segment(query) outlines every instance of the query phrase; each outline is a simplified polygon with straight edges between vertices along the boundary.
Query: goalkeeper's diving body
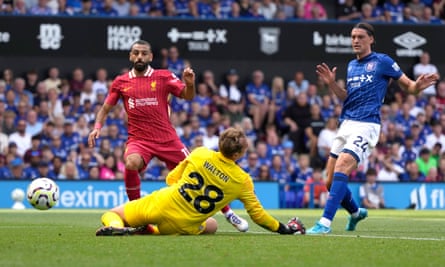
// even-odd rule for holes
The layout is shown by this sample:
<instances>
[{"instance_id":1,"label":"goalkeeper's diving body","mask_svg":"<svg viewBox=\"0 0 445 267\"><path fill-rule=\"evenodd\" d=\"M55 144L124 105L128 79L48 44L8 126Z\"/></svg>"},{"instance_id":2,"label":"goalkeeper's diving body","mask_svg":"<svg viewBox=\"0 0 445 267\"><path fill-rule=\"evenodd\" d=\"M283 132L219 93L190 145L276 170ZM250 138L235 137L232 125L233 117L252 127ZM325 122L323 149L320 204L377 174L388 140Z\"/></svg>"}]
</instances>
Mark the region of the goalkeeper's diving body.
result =
<instances>
[{"instance_id":1,"label":"goalkeeper's diving body","mask_svg":"<svg viewBox=\"0 0 445 267\"><path fill-rule=\"evenodd\" d=\"M254 192L254 185L250 176L239 167L235 162L245 154L248 147L247 137L241 129L229 128L221 134L219 141L219 152L202 147L196 149L167 175L166 182L169 186L153 192L140 199L131 201L107 211L101 218L103 226L96 231L96 235L103 236L141 234L181 234L185 235L212 234L217 231L217 221L211 217L223 207L236 199L242 202L249 215L254 222L264 228L280 234L305 234L305 229L299 218L293 218L286 225L280 222L265 211Z\"/></svg>"}]
</instances>

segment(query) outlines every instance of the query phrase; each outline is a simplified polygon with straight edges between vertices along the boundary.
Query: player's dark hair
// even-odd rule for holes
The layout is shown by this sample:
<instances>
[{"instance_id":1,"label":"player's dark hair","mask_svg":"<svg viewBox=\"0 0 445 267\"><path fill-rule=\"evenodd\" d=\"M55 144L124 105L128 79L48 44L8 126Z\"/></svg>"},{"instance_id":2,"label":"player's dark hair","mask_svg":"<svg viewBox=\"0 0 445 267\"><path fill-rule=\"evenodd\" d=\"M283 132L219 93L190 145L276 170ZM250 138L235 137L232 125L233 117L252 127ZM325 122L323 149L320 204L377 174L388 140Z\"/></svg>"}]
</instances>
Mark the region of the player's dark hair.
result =
<instances>
[{"instance_id":1,"label":"player's dark hair","mask_svg":"<svg viewBox=\"0 0 445 267\"><path fill-rule=\"evenodd\" d=\"M371 36L375 38L375 32L373 26L371 24L364 22L359 22L361 23L357 23L354 27L355 28L357 28L365 30L369 36Z\"/></svg>"},{"instance_id":2,"label":"player's dark hair","mask_svg":"<svg viewBox=\"0 0 445 267\"><path fill-rule=\"evenodd\" d=\"M246 137L244 133L241 129L233 128L228 128L228 129L224 131L221 135L219 139L219 150L225 157L230 158L235 154L238 153L242 152L245 143L247 142Z\"/></svg>"},{"instance_id":3,"label":"player's dark hair","mask_svg":"<svg viewBox=\"0 0 445 267\"><path fill-rule=\"evenodd\" d=\"M375 32L374 28L371 24L364 22L359 22L353 27L356 28L365 30L368 35L369 36L374 38L374 40L370 47L373 47L376 43Z\"/></svg>"},{"instance_id":4,"label":"player's dark hair","mask_svg":"<svg viewBox=\"0 0 445 267\"><path fill-rule=\"evenodd\" d=\"M139 40L135 41L131 46L131 49L129 50L132 50L134 46L134 45L138 44L139 45L145 45L149 47L150 47L150 51L151 49L151 44L148 42L144 40Z\"/></svg>"}]
</instances>

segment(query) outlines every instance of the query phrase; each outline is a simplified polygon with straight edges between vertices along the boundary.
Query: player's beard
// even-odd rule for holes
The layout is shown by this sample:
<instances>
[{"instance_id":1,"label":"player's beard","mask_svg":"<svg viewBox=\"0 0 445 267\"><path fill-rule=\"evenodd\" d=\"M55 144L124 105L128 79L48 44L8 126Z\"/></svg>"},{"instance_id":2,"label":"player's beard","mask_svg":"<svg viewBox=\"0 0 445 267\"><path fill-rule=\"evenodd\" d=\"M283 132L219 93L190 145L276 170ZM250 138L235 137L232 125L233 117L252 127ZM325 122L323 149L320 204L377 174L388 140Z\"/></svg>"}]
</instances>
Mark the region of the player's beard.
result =
<instances>
[{"instance_id":1,"label":"player's beard","mask_svg":"<svg viewBox=\"0 0 445 267\"><path fill-rule=\"evenodd\" d=\"M136 71L141 72L147 69L148 65L148 63L139 61L137 62L135 62L133 66Z\"/></svg>"}]
</instances>

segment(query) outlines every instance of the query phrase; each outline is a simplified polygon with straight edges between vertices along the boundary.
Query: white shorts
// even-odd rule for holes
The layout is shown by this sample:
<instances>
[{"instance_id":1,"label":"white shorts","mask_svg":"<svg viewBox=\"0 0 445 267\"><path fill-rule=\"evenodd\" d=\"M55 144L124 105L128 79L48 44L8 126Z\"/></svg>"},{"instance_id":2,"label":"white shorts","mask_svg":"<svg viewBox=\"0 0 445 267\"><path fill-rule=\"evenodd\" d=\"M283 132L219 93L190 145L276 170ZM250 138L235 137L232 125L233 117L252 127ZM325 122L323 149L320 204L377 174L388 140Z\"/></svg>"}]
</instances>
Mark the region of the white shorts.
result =
<instances>
[{"instance_id":1,"label":"white shorts","mask_svg":"<svg viewBox=\"0 0 445 267\"><path fill-rule=\"evenodd\" d=\"M361 122L348 120L344 120L341 124L336 136L333 142L331 149L331 154L338 156L341 152L345 152L350 154L356 159L358 163L365 161L371 153L374 148L378 142L380 133L381 125L375 123Z\"/></svg>"}]
</instances>

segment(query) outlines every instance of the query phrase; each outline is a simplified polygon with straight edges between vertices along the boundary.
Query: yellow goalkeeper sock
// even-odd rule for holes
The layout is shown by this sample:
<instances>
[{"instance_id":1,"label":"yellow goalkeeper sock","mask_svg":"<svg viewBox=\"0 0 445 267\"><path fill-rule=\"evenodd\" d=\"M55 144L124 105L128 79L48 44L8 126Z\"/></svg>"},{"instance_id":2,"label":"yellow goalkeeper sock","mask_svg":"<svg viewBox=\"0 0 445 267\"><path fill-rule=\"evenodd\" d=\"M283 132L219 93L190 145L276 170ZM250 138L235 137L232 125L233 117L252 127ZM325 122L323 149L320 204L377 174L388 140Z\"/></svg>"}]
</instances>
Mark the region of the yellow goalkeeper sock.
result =
<instances>
[{"instance_id":1,"label":"yellow goalkeeper sock","mask_svg":"<svg viewBox=\"0 0 445 267\"><path fill-rule=\"evenodd\" d=\"M108 211L104 213L101 218L102 224L105 226L111 226L120 228L124 227L124 223L120 216L116 213L111 211Z\"/></svg>"}]
</instances>

